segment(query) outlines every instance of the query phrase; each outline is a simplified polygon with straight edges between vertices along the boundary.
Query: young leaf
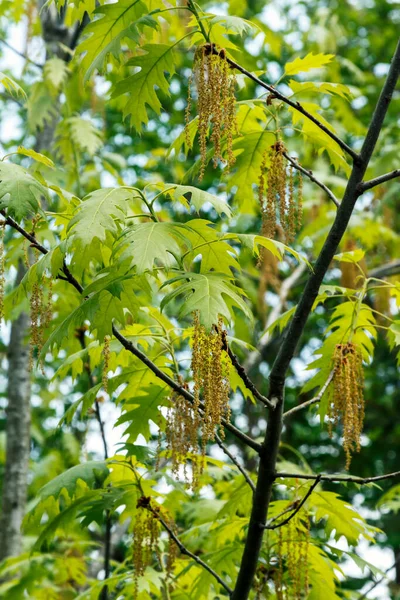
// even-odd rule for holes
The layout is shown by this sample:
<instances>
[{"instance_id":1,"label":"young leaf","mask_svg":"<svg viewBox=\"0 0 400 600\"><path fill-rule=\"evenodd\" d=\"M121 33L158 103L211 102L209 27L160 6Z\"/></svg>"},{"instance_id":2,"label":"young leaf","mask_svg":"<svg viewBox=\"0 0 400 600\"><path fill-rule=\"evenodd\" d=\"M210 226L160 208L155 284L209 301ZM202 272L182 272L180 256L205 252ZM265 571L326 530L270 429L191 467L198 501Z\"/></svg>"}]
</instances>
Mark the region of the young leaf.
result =
<instances>
[{"instance_id":1,"label":"young leaf","mask_svg":"<svg viewBox=\"0 0 400 600\"><path fill-rule=\"evenodd\" d=\"M83 71L85 81L87 81L95 70L101 71L104 61L109 54L113 54L118 59L121 53L120 46L121 40L126 37L138 38L138 33L135 27L135 22L148 12L146 4L141 0L120 0L117 2L97 7L94 13L95 16L100 16L100 18L91 21L85 29L85 33L90 34L77 48L77 56L84 55L80 62L81 67Z\"/></svg>"},{"instance_id":2,"label":"young leaf","mask_svg":"<svg viewBox=\"0 0 400 600\"><path fill-rule=\"evenodd\" d=\"M7 209L7 214L13 217L18 221L29 216L33 216L42 211L40 207L40 201L42 197L48 198L48 193L46 188L27 171L19 165L4 162L0 162L0 210Z\"/></svg>"},{"instance_id":3,"label":"young leaf","mask_svg":"<svg viewBox=\"0 0 400 600\"><path fill-rule=\"evenodd\" d=\"M27 97L25 92L21 86L10 77L4 73L0 72L0 82L11 96L17 97L20 96L25 99Z\"/></svg>"},{"instance_id":4,"label":"young leaf","mask_svg":"<svg viewBox=\"0 0 400 600\"><path fill-rule=\"evenodd\" d=\"M320 68L329 63L335 56L331 54L317 54L309 53L303 58L296 58L293 62L286 63L284 71L286 75L294 75L302 72L306 72L312 69Z\"/></svg>"},{"instance_id":5,"label":"young leaf","mask_svg":"<svg viewBox=\"0 0 400 600\"><path fill-rule=\"evenodd\" d=\"M117 97L128 92L129 96L124 109L124 117L130 115L130 124L140 131L142 124L148 123L147 105L151 108L159 115L161 111L161 104L158 98L155 88L159 88L164 93L169 95L169 85L165 73L168 72L170 77L175 73L175 58L173 50L178 42L172 45L160 44L147 44L142 47L146 54L136 56L128 61L127 65L135 67L140 67L140 71L118 82L114 88L112 95L113 98Z\"/></svg>"},{"instance_id":6,"label":"young leaf","mask_svg":"<svg viewBox=\"0 0 400 600\"><path fill-rule=\"evenodd\" d=\"M41 163L48 167L53 168L54 168L54 163L51 159L44 155L35 151L36 150L24 148L23 146L19 146L17 150L17 153L31 158L36 161Z\"/></svg>"},{"instance_id":7,"label":"young leaf","mask_svg":"<svg viewBox=\"0 0 400 600\"><path fill-rule=\"evenodd\" d=\"M226 321L230 321L231 317L231 307L236 305L252 322L253 316L251 311L243 299L246 295L244 291L234 285L231 280L227 276L216 273L199 274L197 273L186 273L172 279L164 283L162 287L180 282L180 286L165 296L161 304L162 309L173 300L183 295L185 299L179 311L180 316L185 316L194 312L198 312L201 324L202 323L209 332L214 324L218 323L219 316L223 317Z\"/></svg>"}]
</instances>

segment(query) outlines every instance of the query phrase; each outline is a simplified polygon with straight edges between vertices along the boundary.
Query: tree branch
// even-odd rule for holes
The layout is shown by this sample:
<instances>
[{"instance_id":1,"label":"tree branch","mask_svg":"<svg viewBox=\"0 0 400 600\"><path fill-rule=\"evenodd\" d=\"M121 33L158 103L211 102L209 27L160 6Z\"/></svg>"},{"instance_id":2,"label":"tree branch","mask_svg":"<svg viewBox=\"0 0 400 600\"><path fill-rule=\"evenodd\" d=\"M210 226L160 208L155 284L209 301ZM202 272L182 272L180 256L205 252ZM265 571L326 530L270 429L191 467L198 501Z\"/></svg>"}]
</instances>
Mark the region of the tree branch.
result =
<instances>
[{"instance_id":1,"label":"tree branch","mask_svg":"<svg viewBox=\"0 0 400 600\"><path fill-rule=\"evenodd\" d=\"M304 168L294 159L286 152L283 152L283 154L289 163L297 170L302 173L323 190L329 197L336 206L339 207L339 202L331 190L323 183L316 178L311 170L308 170Z\"/></svg>"},{"instance_id":2,"label":"tree branch","mask_svg":"<svg viewBox=\"0 0 400 600\"><path fill-rule=\"evenodd\" d=\"M301 509L316 487L319 483L321 478L319 474L301 501L297 505L293 512L284 520L274 525L266 525L264 529L275 529L283 526L287 524ZM283 515L279 515L279 516L275 518L278 518Z\"/></svg>"},{"instance_id":3,"label":"tree branch","mask_svg":"<svg viewBox=\"0 0 400 600\"><path fill-rule=\"evenodd\" d=\"M361 194L370 189L395 178L400 177L400 169L398 169L383 175L377 177L371 180L361 183L359 187Z\"/></svg>"},{"instance_id":4,"label":"tree branch","mask_svg":"<svg viewBox=\"0 0 400 600\"><path fill-rule=\"evenodd\" d=\"M226 341L223 344L223 348L227 353L240 378L241 378L245 385L247 389L251 391L253 395L269 409L274 409L275 407L273 403L266 397L261 394L253 383L248 376L244 367L240 363L238 359L231 349Z\"/></svg>"},{"instance_id":5,"label":"tree branch","mask_svg":"<svg viewBox=\"0 0 400 600\"><path fill-rule=\"evenodd\" d=\"M230 459L235 465L241 473L252 490L254 494L255 487L253 482L246 471L239 462L229 450L225 444L222 441L219 435L215 433L215 440L218 445L223 451Z\"/></svg>"},{"instance_id":6,"label":"tree branch","mask_svg":"<svg viewBox=\"0 0 400 600\"><path fill-rule=\"evenodd\" d=\"M297 474L282 472L277 472L275 475L275 479L284 478L303 479L308 480L314 480L319 478L319 481L339 482L343 482L348 483L348 482L357 483L361 485L393 478L400 477L400 471L387 474L378 476L363 478L355 476L330 475L328 474L311 475L307 474Z\"/></svg>"},{"instance_id":7,"label":"tree branch","mask_svg":"<svg viewBox=\"0 0 400 600\"><path fill-rule=\"evenodd\" d=\"M332 380L334 376L335 371L336 370L332 369L327 380L321 389L317 396L287 411L283 415L283 419L293 415L295 413L314 404L319 402L327 389Z\"/></svg>"},{"instance_id":8,"label":"tree branch","mask_svg":"<svg viewBox=\"0 0 400 600\"><path fill-rule=\"evenodd\" d=\"M400 560L400 553L394 562L390 567L386 569L383 576L379 579L375 581L365 593L360 596L359 596L358 600L366 600L366 599L370 592L374 590L377 586L385 580L387 575L390 571L396 567Z\"/></svg>"},{"instance_id":9,"label":"tree branch","mask_svg":"<svg viewBox=\"0 0 400 600\"><path fill-rule=\"evenodd\" d=\"M374 277L379 278L392 276L400 273L400 260L395 260L371 270L368 274L370 277Z\"/></svg>"},{"instance_id":10,"label":"tree branch","mask_svg":"<svg viewBox=\"0 0 400 600\"><path fill-rule=\"evenodd\" d=\"M13 52L22 58L26 61L35 66L41 70L42 70L44 65L37 63L31 59L25 54L21 52L12 46L5 40L2 38L0 38L0 43L1 43Z\"/></svg>"},{"instance_id":11,"label":"tree branch","mask_svg":"<svg viewBox=\"0 0 400 600\"><path fill-rule=\"evenodd\" d=\"M178 547L181 553L191 558L204 569L209 572L224 589L231 595L232 591L230 587L226 583L212 568L195 554L190 551L179 539L174 532L170 526L154 508L149 503L148 508L168 533L170 537L175 543Z\"/></svg>"},{"instance_id":12,"label":"tree branch","mask_svg":"<svg viewBox=\"0 0 400 600\"><path fill-rule=\"evenodd\" d=\"M282 418L284 401L284 393L286 373L302 334L321 284L342 238L346 230L357 200L360 194L359 185L362 181L380 133L400 72L400 43L398 43L386 80L379 98L359 156L355 154L353 168L341 203L337 211L334 222L302 294L294 315L289 325L270 373L270 382L269 399L277 402L277 408L271 412L260 455L258 476L246 541L236 585L231 600L248 600L257 567L269 505L276 476L275 470L283 424ZM278 99L280 94L271 89Z\"/></svg>"}]
</instances>

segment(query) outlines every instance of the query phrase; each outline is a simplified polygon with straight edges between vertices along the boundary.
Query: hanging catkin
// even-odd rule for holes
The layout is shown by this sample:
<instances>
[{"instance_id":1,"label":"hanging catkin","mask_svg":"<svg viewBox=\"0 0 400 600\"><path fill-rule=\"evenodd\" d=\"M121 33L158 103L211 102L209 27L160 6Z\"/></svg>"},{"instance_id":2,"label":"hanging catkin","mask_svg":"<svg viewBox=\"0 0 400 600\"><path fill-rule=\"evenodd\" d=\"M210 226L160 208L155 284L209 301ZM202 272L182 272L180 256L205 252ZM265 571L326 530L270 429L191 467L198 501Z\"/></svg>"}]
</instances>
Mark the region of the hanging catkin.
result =
<instances>
[{"instance_id":1,"label":"hanging catkin","mask_svg":"<svg viewBox=\"0 0 400 600\"><path fill-rule=\"evenodd\" d=\"M302 216L302 182L301 173L299 173L297 188L297 201L295 197L295 185L294 168L291 163L287 172L287 162L284 154L286 150L284 144L278 140L270 149L264 152L260 168L259 183L259 199L262 222L262 235L273 239L278 229L286 242L292 242L301 226Z\"/></svg>"},{"instance_id":2,"label":"hanging catkin","mask_svg":"<svg viewBox=\"0 0 400 600\"><path fill-rule=\"evenodd\" d=\"M236 103L235 92L236 80L226 57L225 49L218 50L214 44L205 44L196 51L193 70L197 93L198 128L201 164L200 168L199 179L203 178L207 162L207 142L208 136L213 146L213 165L217 166L219 161L226 162L228 171L235 162L233 150L233 136L237 129L236 118ZM186 146L191 147L191 142L189 127L190 113L192 104L191 89L192 77L189 81L187 107L185 113L186 126L185 131ZM223 147L225 143L226 148L224 157Z\"/></svg>"},{"instance_id":3,"label":"hanging catkin","mask_svg":"<svg viewBox=\"0 0 400 600\"><path fill-rule=\"evenodd\" d=\"M362 432L364 419L364 403L363 388L364 380L361 349L351 341L343 344L336 345L333 360L334 375L329 400L330 433L333 425L338 423L340 419L343 427L343 446L346 457L346 470L350 467L352 452L360 452L360 437Z\"/></svg>"}]
</instances>

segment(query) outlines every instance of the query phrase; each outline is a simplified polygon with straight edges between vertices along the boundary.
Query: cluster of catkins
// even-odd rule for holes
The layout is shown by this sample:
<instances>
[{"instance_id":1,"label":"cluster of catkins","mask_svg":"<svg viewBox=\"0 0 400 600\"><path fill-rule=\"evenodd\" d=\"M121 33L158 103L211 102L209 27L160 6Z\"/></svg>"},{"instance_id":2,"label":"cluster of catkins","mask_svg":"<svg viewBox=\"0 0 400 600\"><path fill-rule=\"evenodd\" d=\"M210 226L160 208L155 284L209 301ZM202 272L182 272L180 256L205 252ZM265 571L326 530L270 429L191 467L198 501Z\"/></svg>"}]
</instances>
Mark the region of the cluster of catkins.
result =
<instances>
[{"instance_id":1,"label":"cluster of catkins","mask_svg":"<svg viewBox=\"0 0 400 600\"><path fill-rule=\"evenodd\" d=\"M279 216L279 226L287 243L294 240L296 232L300 229L302 221L302 176L298 171L297 192L297 202L295 198L294 166L290 164L287 174L287 162L284 154L286 150L282 142L278 140L271 148L264 153L261 165L259 180L259 199L262 218L262 235L274 239L277 228L277 216Z\"/></svg>"},{"instance_id":2,"label":"cluster of catkins","mask_svg":"<svg viewBox=\"0 0 400 600\"><path fill-rule=\"evenodd\" d=\"M360 437L362 432L364 419L364 404L363 387L364 381L361 349L355 344L351 342L336 345L333 358L333 366L334 372L332 386L330 386L329 405L330 431L332 433L332 424L337 424L341 419L343 427L343 446L346 457L346 470L350 465L352 452L360 452Z\"/></svg>"},{"instance_id":3,"label":"cluster of catkins","mask_svg":"<svg viewBox=\"0 0 400 600\"><path fill-rule=\"evenodd\" d=\"M191 365L194 382L193 404L175 392L171 397L171 406L167 414L166 438L167 444L167 450L172 462L172 470L175 476L179 476L179 470L182 465L185 480L193 489L197 488L204 465L204 459L207 442L214 440L216 431L220 426L223 418L230 419L229 397L230 387L229 377L230 369L230 361L224 349L226 345L226 332L221 318L209 333L200 322L198 313L195 313L193 319L193 349ZM187 462L189 458L191 462L191 480L187 472ZM224 437L224 432L221 427L220 435Z\"/></svg>"},{"instance_id":4,"label":"cluster of catkins","mask_svg":"<svg viewBox=\"0 0 400 600\"><path fill-rule=\"evenodd\" d=\"M137 591L138 578L144 575L146 568L151 564L154 553L160 562L162 560L158 548L158 540L161 527L160 518L167 524L169 529L175 533L176 527L169 515L159 506L152 507L150 497L141 496L137 502L137 510L133 530L133 562L135 577L135 592L134 597L136 597ZM171 576L177 552L177 546L170 536L167 557L165 568L168 580Z\"/></svg>"},{"instance_id":5,"label":"cluster of catkins","mask_svg":"<svg viewBox=\"0 0 400 600\"><path fill-rule=\"evenodd\" d=\"M310 525L308 515L300 517L298 512L285 526L279 528L277 552L278 566L275 577L275 584L276 596L278 600L301 600L302 597L307 597L309 586L308 559L310 536ZM284 565L286 570L287 576L283 577Z\"/></svg>"},{"instance_id":6,"label":"cluster of catkins","mask_svg":"<svg viewBox=\"0 0 400 600\"><path fill-rule=\"evenodd\" d=\"M236 118L236 102L235 93L236 79L227 60L225 49L218 50L214 44L205 44L196 51L193 71L197 92L198 126L201 161L199 179L203 178L207 162L207 140L209 136L213 146L213 162L216 167L219 160L225 161L222 150L222 140L225 136L226 152L226 160L228 171L234 163L235 159L232 147L233 143L233 136L237 129ZM188 101L186 111L186 143L189 148L191 144L189 125L191 106L191 78L188 88Z\"/></svg>"}]
</instances>

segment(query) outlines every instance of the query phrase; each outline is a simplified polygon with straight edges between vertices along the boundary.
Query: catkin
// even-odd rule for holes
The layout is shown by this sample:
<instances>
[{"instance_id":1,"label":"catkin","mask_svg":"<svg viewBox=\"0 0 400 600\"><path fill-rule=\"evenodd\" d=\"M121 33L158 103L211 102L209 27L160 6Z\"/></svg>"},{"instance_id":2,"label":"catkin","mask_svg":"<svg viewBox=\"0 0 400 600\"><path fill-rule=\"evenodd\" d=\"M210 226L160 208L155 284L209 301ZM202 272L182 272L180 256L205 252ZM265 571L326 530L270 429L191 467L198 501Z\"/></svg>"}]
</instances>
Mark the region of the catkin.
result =
<instances>
[{"instance_id":1,"label":"catkin","mask_svg":"<svg viewBox=\"0 0 400 600\"><path fill-rule=\"evenodd\" d=\"M191 366L193 371L195 405L199 406L201 390L205 408L202 426L202 435L203 451L208 441L215 439L216 428L220 427L222 418L230 419L229 397L230 385L229 380L230 362L224 350L226 332L223 329L222 318L209 333L200 323L198 312L194 316L194 332L192 362ZM221 436L224 437L224 432L221 428Z\"/></svg>"},{"instance_id":2,"label":"catkin","mask_svg":"<svg viewBox=\"0 0 400 600\"><path fill-rule=\"evenodd\" d=\"M279 600L299 600L307 596L309 588L308 559L310 535L310 524L308 515L300 517L298 512L285 526L279 528L278 536L277 551L278 568L275 577L275 585L276 595ZM287 573L284 585L283 570L284 563Z\"/></svg>"},{"instance_id":3,"label":"catkin","mask_svg":"<svg viewBox=\"0 0 400 600\"><path fill-rule=\"evenodd\" d=\"M104 343L102 351L103 359L102 382L102 386L105 392L108 393L108 376L110 356L110 341L111 339L109 335L104 336Z\"/></svg>"},{"instance_id":4,"label":"catkin","mask_svg":"<svg viewBox=\"0 0 400 600\"><path fill-rule=\"evenodd\" d=\"M332 435L332 426L341 420L343 428L343 447L346 457L346 471L350 467L352 452L360 452L360 437L362 432L364 419L364 403L363 388L364 380L361 349L351 341L343 344L336 345L333 358L334 375L329 398L329 423L330 431Z\"/></svg>"},{"instance_id":5,"label":"catkin","mask_svg":"<svg viewBox=\"0 0 400 600\"><path fill-rule=\"evenodd\" d=\"M295 181L292 163L289 167L289 172L287 177L287 168L285 155L285 147L281 141L277 141L270 149L264 152L260 168L258 192L262 222L261 234L270 238L274 238L277 230L280 230L282 235L286 242L293 242L296 232L300 229L302 220L302 179L299 173L297 188L297 202L295 198Z\"/></svg>"},{"instance_id":6,"label":"catkin","mask_svg":"<svg viewBox=\"0 0 400 600\"><path fill-rule=\"evenodd\" d=\"M235 92L236 80L226 57L225 49L217 50L215 44L205 44L196 51L193 70L197 93L198 130L200 151L200 167L199 180L203 178L207 162L207 138L209 137L213 147L213 163L215 168L220 161L226 162L228 171L236 161L233 151L233 135L237 132L236 113L236 101ZM189 128L189 123L192 100L190 78L188 89L188 99L185 114L186 127L185 132L186 145L190 148L191 142ZM226 146L226 159L223 155L223 139Z\"/></svg>"}]
</instances>

